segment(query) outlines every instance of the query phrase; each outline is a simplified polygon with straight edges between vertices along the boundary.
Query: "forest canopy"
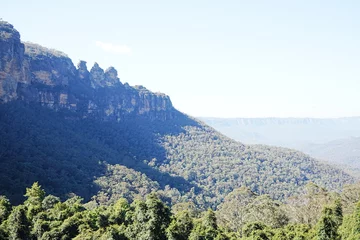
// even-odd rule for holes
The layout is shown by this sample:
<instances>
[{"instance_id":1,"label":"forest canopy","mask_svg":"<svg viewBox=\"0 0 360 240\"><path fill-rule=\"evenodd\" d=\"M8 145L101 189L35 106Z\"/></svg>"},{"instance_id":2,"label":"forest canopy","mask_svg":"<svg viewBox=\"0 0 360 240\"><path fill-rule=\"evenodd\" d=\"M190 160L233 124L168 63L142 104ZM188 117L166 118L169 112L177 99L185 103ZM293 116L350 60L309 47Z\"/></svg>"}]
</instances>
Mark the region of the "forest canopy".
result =
<instances>
[{"instance_id":1,"label":"forest canopy","mask_svg":"<svg viewBox=\"0 0 360 240\"><path fill-rule=\"evenodd\" d=\"M152 239L156 240L175 239L206 239L210 240L261 239L293 240L298 239L334 240L339 239L360 239L360 204L358 196L360 189L360 185L354 185L344 190L341 195L327 191L313 184L307 185L304 193L284 204L273 200L267 195L257 195L246 188L241 188L234 191L226 197L224 203L215 211L211 209L201 211L190 204L176 204L171 207L162 202L156 193L149 193L145 199L139 199L129 202L123 198L108 206L100 206L90 202L83 205L81 197L74 196L64 201L53 195L48 195L36 181L31 187L26 189L26 201L14 207L5 196L0 196L0 239L127 239Z\"/></svg>"}]
</instances>

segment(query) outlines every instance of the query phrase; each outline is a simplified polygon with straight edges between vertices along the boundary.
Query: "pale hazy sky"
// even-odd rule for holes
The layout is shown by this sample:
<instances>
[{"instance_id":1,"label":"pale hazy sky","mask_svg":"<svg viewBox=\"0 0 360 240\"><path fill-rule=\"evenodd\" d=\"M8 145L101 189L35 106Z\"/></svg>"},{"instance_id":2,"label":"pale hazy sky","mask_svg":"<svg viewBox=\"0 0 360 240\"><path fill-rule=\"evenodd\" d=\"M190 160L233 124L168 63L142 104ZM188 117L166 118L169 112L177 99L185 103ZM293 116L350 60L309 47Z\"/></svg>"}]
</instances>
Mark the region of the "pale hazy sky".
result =
<instances>
[{"instance_id":1,"label":"pale hazy sky","mask_svg":"<svg viewBox=\"0 0 360 240\"><path fill-rule=\"evenodd\" d=\"M80 59L87 61L89 70L95 61L104 69L112 65L118 70L121 81L134 85L143 85L153 91L164 92L170 96L175 107L184 112L194 116L231 117L335 117L360 115L360 1L305 0L291 1L264 0L202 1L152 1L148 0L140 1L98 1L0 0L0 17L14 25L20 32L23 41L29 41L60 50L68 54L76 65Z\"/></svg>"}]
</instances>

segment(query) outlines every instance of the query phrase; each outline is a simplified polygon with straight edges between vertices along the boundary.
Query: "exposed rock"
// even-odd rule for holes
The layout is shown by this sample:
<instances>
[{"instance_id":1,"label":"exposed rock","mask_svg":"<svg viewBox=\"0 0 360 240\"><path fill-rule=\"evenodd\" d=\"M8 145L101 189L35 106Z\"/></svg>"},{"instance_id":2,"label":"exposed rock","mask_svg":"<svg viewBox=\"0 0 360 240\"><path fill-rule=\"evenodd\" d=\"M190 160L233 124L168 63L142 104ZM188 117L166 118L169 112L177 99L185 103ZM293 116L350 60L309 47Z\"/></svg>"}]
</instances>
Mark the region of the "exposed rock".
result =
<instances>
[{"instance_id":1,"label":"exposed rock","mask_svg":"<svg viewBox=\"0 0 360 240\"><path fill-rule=\"evenodd\" d=\"M18 31L14 29L12 25L4 21L0 21L0 102L5 102L13 100L17 98L17 87L18 83L28 83L29 81L28 63L24 59L24 45L20 41L20 35Z\"/></svg>"},{"instance_id":2,"label":"exposed rock","mask_svg":"<svg viewBox=\"0 0 360 240\"><path fill-rule=\"evenodd\" d=\"M32 74L32 82L44 84L50 86L67 86L71 80L75 79L76 75L76 70L70 58L67 57L67 55L59 51L46 48L34 43L25 43L25 53L28 61L30 65L30 70Z\"/></svg>"},{"instance_id":3,"label":"exposed rock","mask_svg":"<svg viewBox=\"0 0 360 240\"><path fill-rule=\"evenodd\" d=\"M123 85L118 77L117 70L113 67L109 67L105 72L96 62L89 72L85 61L80 61L76 69L71 60L67 55L59 51L43 47L33 43L25 43L25 45L20 42L20 34L14 29L12 25L5 22L0 22L0 103L18 99L31 103L37 103L55 110L66 109L78 113L79 118L95 117L104 120L120 121L125 118L137 116L145 116L151 119L158 119L163 120L174 117L176 111L173 107L169 97L164 94L153 93L142 86L131 87L127 83Z\"/></svg>"},{"instance_id":4,"label":"exposed rock","mask_svg":"<svg viewBox=\"0 0 360 240\"><path fill-rule=\"evenodd\" d=\"M98 88L104 86L105 74L103 69L95 62L93 66L90 71L90 76L91 86L94 88Z\"/></svg>"},{"instance_id":5,"label":"exposed rock","mask_svg":"<svg viewBox=\"0 0 360 240\"><path fill-rule=\"evenodd\" d=\"M90 86L90 73L87 68L86 63L86 61L80 61L77 66L77 75L78 79L79 79L85 83Z\"/></svg>"},{"instance_id":6,"label":"exposed rock","mask_svg":"<svg viewBox=\"0 0 360 240\"><path fill-rule=\"evenodd\" d=\"M103 83L107 86L113 86L121 84L119 79L118 76L117 70L113 67L109 67L105 72L105 83Z\"/></svg>"}]
</instances>

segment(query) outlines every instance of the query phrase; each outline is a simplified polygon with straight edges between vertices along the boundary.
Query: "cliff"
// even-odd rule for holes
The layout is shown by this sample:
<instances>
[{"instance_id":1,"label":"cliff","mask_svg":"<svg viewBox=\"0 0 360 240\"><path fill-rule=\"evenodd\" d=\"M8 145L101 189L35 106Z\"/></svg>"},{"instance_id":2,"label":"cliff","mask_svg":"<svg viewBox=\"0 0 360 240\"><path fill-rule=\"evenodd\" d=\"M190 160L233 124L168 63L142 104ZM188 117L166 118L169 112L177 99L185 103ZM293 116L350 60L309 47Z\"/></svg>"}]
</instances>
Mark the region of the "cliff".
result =
<instances>
[{"instance_id":1,"label":"cliff","mask_svg":"<svg viewBox=\"0 0 360 240\"><path fill-rule=\"evenodd\" d=\"M154 93L141 86L132 87L121 83L116 68L110 67L104 71L96 62L89 72L85 61L80 61L76 68L68 55L56 50L49 49L33 43L21 43L19 32L9 23L0 20L0 104L15 100L21 100L30 103L37 103L57 111L66 109L76 113L82 118L95 117L104 120L112 120L119 121L124 118L136 116L144 116L150 119L166 120L174 117L176 111L173 107L170 99L166 94Z\"/></svg>"},{"instance_id":2,"label":"cliff","mask_svg":"<svg viewBox=\"0 0 360 240\"><path fill-rule=\"evenodd\" d=\"M0 22L0 103L9 101L13 100L17 98L17 85L23 83L28 84L30 80L29 77L29 72L28 63L25 59L24 53L25 49L24 45L20 41L20 35L18 31L14 29L12 25L8 23L4 22Z\"/></svg>"}]
</instances>

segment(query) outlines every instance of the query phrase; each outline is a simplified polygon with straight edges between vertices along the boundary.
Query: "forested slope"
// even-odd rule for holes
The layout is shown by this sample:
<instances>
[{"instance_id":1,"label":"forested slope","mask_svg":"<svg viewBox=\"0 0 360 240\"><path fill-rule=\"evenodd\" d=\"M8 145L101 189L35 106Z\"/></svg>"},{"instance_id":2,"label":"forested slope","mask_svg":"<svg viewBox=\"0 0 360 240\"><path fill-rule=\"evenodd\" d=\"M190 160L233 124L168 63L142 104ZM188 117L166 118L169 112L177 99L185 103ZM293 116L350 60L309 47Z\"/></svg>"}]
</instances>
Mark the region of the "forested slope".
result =
<instances>
[{"instance_id":1,"label":"forested slope","mask_svg":"<svg viewBox=\"0 0 360 240\"><path fill-rule=\"evenodd\" d=\"M0 20L0 195L6 195L15 205L23 200L24 189L37 180L48 192L64 199L75 194L99 204L112 204L120 197L125 197L130 201L151 192L158 192L163 200L172 204L179 202L192 202L202 208L218 206L228 193L241 186L246 186L256 193L267 193L276 199L282 200L286 197L297 193L307 183L311 181L331 190L340 190L343 185L355 181L352 177L337 169L320 163L302 153L286 149L262 146L248 146L227 138L201 122L178 111L173 107L170 97L164 94L151 92L141 85L133 87L120 81L115 68L109 67L104 71L96 62L89 71L83 60L75 67L72 61L66 54L31 43L21 43L20 33L9 23Z\"/></svg>"},{"instance_id":2,"label":"forested slope","mask_svg":"<svg viewBox=\"0 0 360 240\"><path fill-rule=\"evenodd\" d=\"M0 105L0 127L1 131L0 150L2 165L0 172L1 179L0 184L1 194L5 194L15 202L22 201L23 189L34 181L39 181L48 192L63 197L70 193L74 193L88 200L94 195L98 195L97 200L102 203L113 202L124 194L131 201L135 196L161 190L163 195L169 202L193 201L200 206L217 206L228 193L241 186L248 186L255 192L263 194L267 193L278 200L295 193L310 181L333 190L340 189L344 184L353 182L353 178L338 169L319 163L305 154L287 149L263 146L247 146L232 140L220 134L211 128L179 112L174 119L165 121L150 120L146 118L137 117L123 122L105 122L94 119L80 119L70 111L53 111L35 104L30 105L19 101Z\"/></svg>"}]
</instances>

